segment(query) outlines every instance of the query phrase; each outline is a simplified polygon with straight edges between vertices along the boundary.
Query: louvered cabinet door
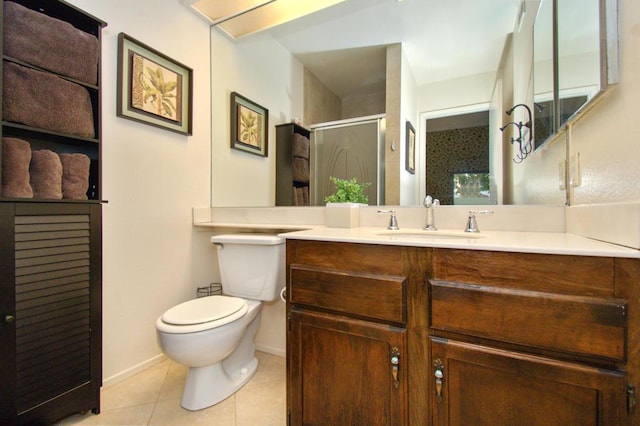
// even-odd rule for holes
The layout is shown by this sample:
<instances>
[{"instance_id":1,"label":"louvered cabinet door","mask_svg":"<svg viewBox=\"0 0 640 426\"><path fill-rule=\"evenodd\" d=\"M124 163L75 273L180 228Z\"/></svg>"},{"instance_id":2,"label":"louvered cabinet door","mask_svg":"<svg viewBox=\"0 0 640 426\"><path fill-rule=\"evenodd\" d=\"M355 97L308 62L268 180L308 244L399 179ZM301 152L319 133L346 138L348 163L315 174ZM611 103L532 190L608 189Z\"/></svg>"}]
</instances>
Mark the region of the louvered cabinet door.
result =
<instances>
[{"instance_id":1,"label":"louvered cabinet door","mask_svg":"<svg viewBox=\"0 0 640 426\"><path fill-rule=\"evenodd\" d=\"M4 326L13 326L13 357L15 364L15 399L13 403L18 423L55 421L69 414L90 410L99 411L99 397L101 362L101 291L100 206L96 204L25 204L14 204L13 233L7 232L13 239L13 252L6 254L13 265L11 276L13 280L14 318L9 324L5 322ZM3 294L11 284L3 278Z\"/></svg>"}]
</instances>

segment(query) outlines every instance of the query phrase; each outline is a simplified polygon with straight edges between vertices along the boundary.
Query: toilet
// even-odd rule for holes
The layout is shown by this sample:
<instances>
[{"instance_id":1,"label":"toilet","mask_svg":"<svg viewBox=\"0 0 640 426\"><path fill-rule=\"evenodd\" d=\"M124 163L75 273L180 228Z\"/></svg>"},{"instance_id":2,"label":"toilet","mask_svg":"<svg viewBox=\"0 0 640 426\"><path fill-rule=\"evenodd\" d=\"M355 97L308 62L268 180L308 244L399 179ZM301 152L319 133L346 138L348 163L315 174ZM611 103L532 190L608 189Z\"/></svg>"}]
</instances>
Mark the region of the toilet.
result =
<instances>
[{"instance_id":1,"label":"toilet","mask_svg":"<svg viewBox=\"0 0 640 426\"><path fill-rule=\"evenodd\" d=\"M158 343L165 355L176 362L189 367L181 405L188 410L199 410L215 404L231 396L252 378L257 369L254 338L260 322L262 301L275 301L285 284L285 239L274 235L258 234L228 234L211 237L211 242L216 246L223 294L194 299L172 307L156 320L156 331Z\"/></svg>"}]
</instances>

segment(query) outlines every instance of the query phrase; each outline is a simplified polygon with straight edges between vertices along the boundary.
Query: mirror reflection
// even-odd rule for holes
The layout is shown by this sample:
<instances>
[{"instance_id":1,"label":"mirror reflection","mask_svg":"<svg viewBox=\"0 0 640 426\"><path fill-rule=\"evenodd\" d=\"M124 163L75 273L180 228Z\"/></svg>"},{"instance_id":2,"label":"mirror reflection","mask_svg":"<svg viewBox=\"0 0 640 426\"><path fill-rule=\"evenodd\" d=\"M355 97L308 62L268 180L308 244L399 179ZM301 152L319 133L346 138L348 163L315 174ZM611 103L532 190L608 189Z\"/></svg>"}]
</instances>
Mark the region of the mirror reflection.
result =
<instances>
[{"instance_id":1,"label":"mirror reflection","mask_svg":"<svg viewBox=\"0 0 640 426\"><path fill-rule=\"evenodd\" d=\"M565 148L553 150L553 155L514 165L510 136L498 131L509 119L503 112L523 102L534 106L536 140L545 140L559 128L561 122L571 117L585 100L593 96L589 90L603 88L598 82L590 83L593 74L599 75L600 65L583 77L577 72L599 57L584 40L594 38L592 25L584 25L576 32L567 29L557 33L568 39L557 44L563 58L555 63L569 70L554 74L553 17L553 0L456 0L456 6L434 1L347 0L339 4L256 35L233 41L238 45L247 45L270 36L303 66L303 109L299 124L310 131L325 124L382 114L385 118L384 142L377 164L385 178L379 185L382 194L378 199L390 205L419 205L427 193L442 198L443 204L469 201L473 204L492 203L532 203L531 199L517 192L523 181L552 169L557 183L557 163L564 160ZM473 139L464 133L470 125L444 124L433 119L456 122L454 118L483 111L482 132L472 131L485 143L481 150L467 150ZM558 15L581 8L581 0L558 0L567 4L559 8ZM574 21L586 22L594 16L592 8L570 18ZM415 127L415 148L406 146L406 128ZM458 135L430 145L443 132ZM406 166L408 152L415 154L412 171ZM311 191L324 185L314 181L314 169L309 182ZM274 123L286 123L293 118L279 114ZM346 161L344 157L334 165L334 174ZM311 193L311 205L323 205ZM554 114L562 103L565 114ZM472 161L460 166L465 155ZM554 162L554 167L545 166L541 161ZM310 136L313 154L315 131ZM443 148L439 153L433 151L438 144ZM565 200L558 193L552 200ZM281 170L279 165L275 173L278 178ZM600 39L596 25L595 38Z\"/></svg>"},{"instance_id":2,"label":"mirror reflection","mask_svg":"<svg viewBox=\"0 0 640 426\"><path fill-rule=\"evenodd\" d=\"M597 0L542 0L534 27L534 91L535 133L536 147L540 147L602 90L606 89L606 77L605 50L601 44L600 23L605 1ZM558 34L554 40L553 34Z\"/></svg>"}]
</instances>

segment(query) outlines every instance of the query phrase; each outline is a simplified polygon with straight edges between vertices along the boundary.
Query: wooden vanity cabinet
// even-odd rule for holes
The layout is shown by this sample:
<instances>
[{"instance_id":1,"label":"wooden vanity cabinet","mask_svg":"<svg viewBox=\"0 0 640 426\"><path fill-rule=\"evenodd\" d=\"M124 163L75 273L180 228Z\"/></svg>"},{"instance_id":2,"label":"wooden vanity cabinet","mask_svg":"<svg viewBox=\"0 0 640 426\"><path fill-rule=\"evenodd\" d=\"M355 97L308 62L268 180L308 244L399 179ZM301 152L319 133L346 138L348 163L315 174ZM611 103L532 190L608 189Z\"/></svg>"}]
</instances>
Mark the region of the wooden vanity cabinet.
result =
<instances>
[{"instance_id":1,"label":"wooden vanity cabinet","mask_svg":"<svg viewBox=\"0 0 640 426\"><path fill-rule=\"evenodd\" d=\"M426 398L426 376L420 370L410 371L408 365L426 363L426 289L423 278L429 263L419 249L383 246L287 240L287 407L290 425L360 424L387 425L425 424L427 419L425 410L410 409Z\"/></svg>"},{"instance_id":2,"label":"wooden vanity cabinet","mask_svg":"<svg viewBox=\"0 0 640 426\"><path fill-rule=\"evenodd\" d=\"M635 389L640 380L640 259L425 248L294 240L287 240L287 406L290 425L325 424L496 425L640 425L640 412L635 407ZM391 361L394 347L399 355L397 389Z\"/></svg>"},{"instance_id":3,"label":"wooden vanity cabinet","mask_svg":"<svg viewBox=\"0 0 640 426\"><path fill-rule=\"evenodd\" d=\"M453 250L433 250L433 277L429 280L430 336L430 400L431 424L436 425L574 425L639 425L633 406L632 384L638 380L637 360L639 348L636 329L638 324L638 260L595 257Z\"/></svg>"}]
</instances>

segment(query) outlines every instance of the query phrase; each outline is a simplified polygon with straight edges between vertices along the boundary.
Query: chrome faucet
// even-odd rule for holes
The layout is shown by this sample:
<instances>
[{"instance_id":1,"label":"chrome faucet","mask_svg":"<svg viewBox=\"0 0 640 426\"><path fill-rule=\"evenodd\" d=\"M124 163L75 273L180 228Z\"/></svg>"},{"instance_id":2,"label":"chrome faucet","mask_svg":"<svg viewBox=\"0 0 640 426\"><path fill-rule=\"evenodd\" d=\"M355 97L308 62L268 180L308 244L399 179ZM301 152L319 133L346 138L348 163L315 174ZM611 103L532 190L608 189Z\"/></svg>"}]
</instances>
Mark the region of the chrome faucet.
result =
<instances>
[{"instance_id":1,"label":"chrome faucet","mask_svg":"<svg viewBox=\"0 0 640 426\"><path fill-rule=\"evenodd\" d=\"M376 212L381 213L390 213L390 221L388 226L387 229L392 230L399 230L399 228L395 210L379 210Z\"/></svg>"},{"instance_id":2,"label":"chrome faucet","mask_svg":"<svg viewBox=\"0 0 640 426\"><path fill-rule=\"evenodd\" d=\"M476 214L488 214L493 213L493 210L481 210L477 211L473 210L469 210L468 220L464 231L470 233L476 233L480 232L478 227L476 218Z\"/></svg>"},{"instance_id":3,"label":"chrome faucet","mask_svg":"<svg viewBox=\"0 0 640 426\"><path fill-rule=\"evenodd\" d=\"M427 195L424 200L424 206L427 210L426 215L426 224L424 230L432 231L436 231L438 229L435 225L435 207L440 205L439 199L433 199L433 196Z\"/></svg>"}]
</instances>

